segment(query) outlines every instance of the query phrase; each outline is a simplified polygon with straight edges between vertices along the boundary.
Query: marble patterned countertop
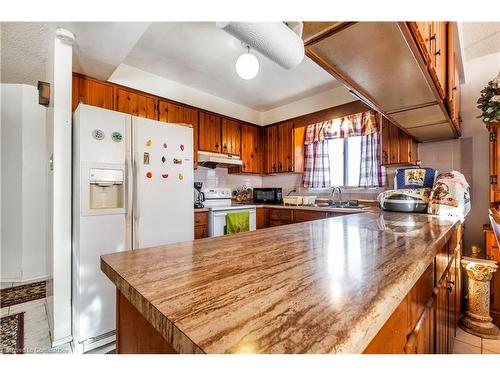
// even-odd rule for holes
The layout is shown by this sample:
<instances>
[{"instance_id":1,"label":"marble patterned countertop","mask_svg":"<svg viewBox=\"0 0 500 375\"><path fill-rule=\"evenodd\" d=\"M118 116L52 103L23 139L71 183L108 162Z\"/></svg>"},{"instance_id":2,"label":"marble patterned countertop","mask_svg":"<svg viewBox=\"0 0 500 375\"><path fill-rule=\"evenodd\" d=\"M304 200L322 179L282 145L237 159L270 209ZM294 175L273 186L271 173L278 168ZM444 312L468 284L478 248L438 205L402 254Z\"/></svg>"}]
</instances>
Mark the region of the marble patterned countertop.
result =
<instances>
[{"instance_id":1,"label":"marble patterned countertop","mask_svg":"<svg viewBox=\"0 0 500 375\"><path fill-rule=\"evenodd\" d=\"M381 211L356 214L271 228L229 236L209 238L153 248L110 254L101 257L101 269L128 299L179 353L361 353L430 264L439 249L449 238L458 221L427 215Z\"/></svg>"}]
</instances>

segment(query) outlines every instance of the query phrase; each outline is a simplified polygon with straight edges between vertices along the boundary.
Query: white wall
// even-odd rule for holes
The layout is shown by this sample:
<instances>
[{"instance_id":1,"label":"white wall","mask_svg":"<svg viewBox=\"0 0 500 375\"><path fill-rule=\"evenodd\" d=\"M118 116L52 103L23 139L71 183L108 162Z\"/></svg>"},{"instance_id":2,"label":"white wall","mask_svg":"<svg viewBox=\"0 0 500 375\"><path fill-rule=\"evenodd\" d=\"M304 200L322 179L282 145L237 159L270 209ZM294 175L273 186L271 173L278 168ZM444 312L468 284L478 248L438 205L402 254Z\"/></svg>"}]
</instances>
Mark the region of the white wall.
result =
<instances>
[{"instance_id":1,"label":"white wall","mask_svg":"<svg viewBox=\"0 0 500 375\"><path fill-rule=\"evenodd\" d=\"M48 132L52 137L49 143L53 157L53 169L50 173L49 194L52 205L50 210L49 229L49 242L51 246L48 250L48 261L50 277L48 284L48 299L49 326L51 333L52 345L55 346L71 341L71 202L71 108L72 82L72 47L55 38L51 44L52 49L48 69L48 77L52 85L52 95L48 118L50 128Z\"/></svg>"},{"instance_id":2,"label":"white wall","mask_svg":"<svg viewBox=\"0 0 500 375\"><path fill-rule=\"evenodd\" d=\"M343 85L330 90L278 107L262 113L262 124L265 125L270 124L302 115L311 113L325 109L355 101L357 100Z\"/></svg>"},{"instance_id":3,"label":"white wall","mask_svg":"<svg viewBox=\"0 0 500 375\"><path fill-rule=\"evenodd\" d=\"M488 223L489 193L489 144L488 133L484 124L476 117L480 114L480 110L476 108L476 102L481 90L485 87L487 83L497 75L500 64L500 53L497 53L470 60L465 61L465 76L467 80L461 87L461 99L462 135L460 139L419 145L419 157L425 165L434 166L441 171L456 169L464 173L471 187L471 211L465 221L465 253L470 255L470 245L477 244L484 249L484 234L482 228L484 224Z\"/></svg>"},{"instance_id":4,"label":"white wall","mask_svg":"<svg viewBox=\"0 0 500 375\"><path fill-rule=\"evenodd\" d=\"M1 84L2 96L2 186L2 246L1 250L2 262L1 281L23 282L47 278L46 260L46 200L46 176L44 166L46 152L45 135L45 123L46 109L38 104L38 90L32 86L16 84Z\"/></svg>"}]
</instances>

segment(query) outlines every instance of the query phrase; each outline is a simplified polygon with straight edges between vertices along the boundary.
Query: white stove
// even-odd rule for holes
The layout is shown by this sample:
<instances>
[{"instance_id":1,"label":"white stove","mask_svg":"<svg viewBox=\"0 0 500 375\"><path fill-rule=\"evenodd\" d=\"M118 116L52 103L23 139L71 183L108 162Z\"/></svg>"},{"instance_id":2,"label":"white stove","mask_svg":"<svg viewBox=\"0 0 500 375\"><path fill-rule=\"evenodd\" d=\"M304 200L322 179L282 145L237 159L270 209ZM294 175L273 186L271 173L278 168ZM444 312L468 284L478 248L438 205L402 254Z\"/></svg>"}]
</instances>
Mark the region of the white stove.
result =
<instances>
[{"instance_id":1,"label":"white stove","mask_svg":"<svg viewBox=\"0 0 500 375\"><path fill-rule=\"evenodd\" d=\"M209 209L209 236L212 237L225 235L226 221L226 216L227 212L242 211L248 211L250 218L250 232L256 229L256 205L238 204L232 204L231 197L232 196L231 189L227 188L204 188L202 190L205 195L204 207Z\"/></svg>"}]
</instances>

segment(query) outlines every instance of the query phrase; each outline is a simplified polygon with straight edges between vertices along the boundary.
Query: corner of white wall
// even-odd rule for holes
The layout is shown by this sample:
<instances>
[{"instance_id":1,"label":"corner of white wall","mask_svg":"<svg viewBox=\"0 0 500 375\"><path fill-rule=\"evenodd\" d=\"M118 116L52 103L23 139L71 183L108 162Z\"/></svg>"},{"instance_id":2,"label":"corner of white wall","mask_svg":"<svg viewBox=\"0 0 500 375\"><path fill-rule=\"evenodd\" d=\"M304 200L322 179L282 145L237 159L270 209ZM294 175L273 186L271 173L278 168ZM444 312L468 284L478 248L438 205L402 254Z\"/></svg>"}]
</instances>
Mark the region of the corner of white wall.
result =
<instances>
[{"instance_id":1,"label":"corner of white wall","mask_svg":"<svg viewBox=\"0 0 500 375\"><path fill-rule=\"evenodd\" d=\"M346 87L340 86L330 90L298 100L262 113L262 124L267 125L299 116L319 111L325 109L355 101L358 100L350 94Z\"/></svg>"}]
</instances>

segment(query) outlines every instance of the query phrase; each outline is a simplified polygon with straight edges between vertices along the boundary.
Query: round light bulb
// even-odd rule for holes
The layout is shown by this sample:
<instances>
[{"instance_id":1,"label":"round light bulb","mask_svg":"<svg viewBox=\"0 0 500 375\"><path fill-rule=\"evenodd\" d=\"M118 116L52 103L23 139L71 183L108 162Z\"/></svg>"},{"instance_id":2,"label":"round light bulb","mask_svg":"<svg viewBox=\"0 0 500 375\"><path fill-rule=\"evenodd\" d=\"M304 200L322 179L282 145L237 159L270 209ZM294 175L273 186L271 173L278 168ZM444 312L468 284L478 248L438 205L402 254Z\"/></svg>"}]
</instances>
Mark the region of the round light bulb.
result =
<instances>
[{"instance_id":1,"label":"round light bulb","mask_svg":"<svg viewBox=\"0 0 500 375\"><path fill-rule=\"evenodd\" d=\"M244 53L237 59L236 64L236 71L239 76L243 79L248 80L252 79L258 74L259 68L259 63L256 57L249 53Z\"/></svg>"}]
</instances>

